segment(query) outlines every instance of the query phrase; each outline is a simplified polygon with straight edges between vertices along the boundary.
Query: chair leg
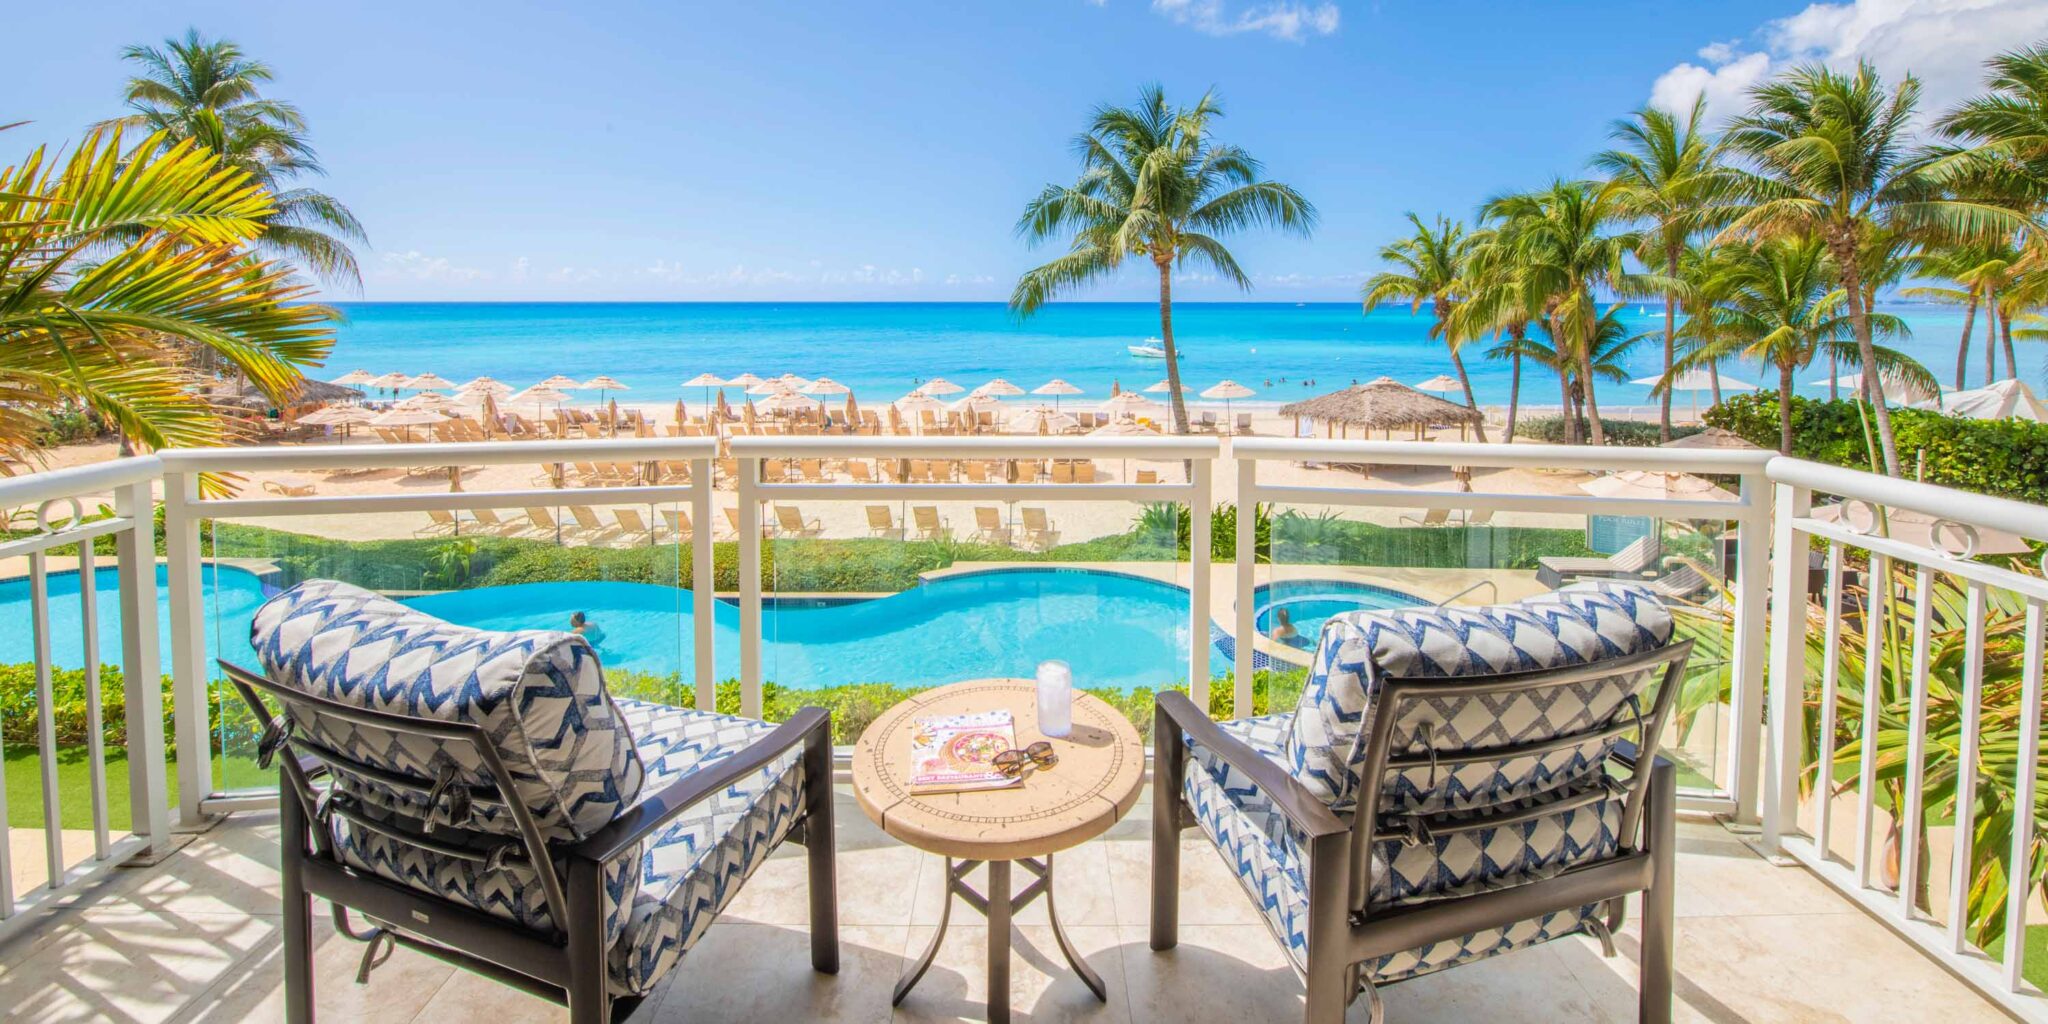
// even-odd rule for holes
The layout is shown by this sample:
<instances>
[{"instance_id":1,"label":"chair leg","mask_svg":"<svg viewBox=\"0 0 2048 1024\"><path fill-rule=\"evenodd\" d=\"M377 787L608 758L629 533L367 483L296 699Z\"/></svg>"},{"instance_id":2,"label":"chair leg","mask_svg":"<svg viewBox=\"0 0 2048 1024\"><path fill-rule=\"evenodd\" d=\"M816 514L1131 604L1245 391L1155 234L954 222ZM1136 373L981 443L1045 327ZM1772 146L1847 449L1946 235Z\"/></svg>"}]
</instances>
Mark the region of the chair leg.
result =
<instances>
[{"instance_id":1,"label":"chair leg","mask_svg":"<svg viewBox=\"0 0 2048 1024\"><path fill-rule=\"evenodd\" d=\"M811 950L814 969L823 974L837 974L840 964L837 906L832 748L828 723L807 740L804 756L806 760L806 820L804 837L807 850L809 881Z\"/></svg>"},{"instance_id":2,"label":"chair leg","mask_svg":"<svg viewBox=\"0 0 2048 1024\"><path fill-rule=\"evenodd\" d=\"M610 1005L604 941L603 913L604 895L601 864L582 858L571 858L568 867L567 903L570 907L583 909L583 913L570 915L571 921L566 938L569 972L569 982L566 993L570 1024L610 1024Z\"/></svg>"},{"instance_id":3,"label":"chair leg","mask_svg":"<svg viewBox=\"0 0 2048 1024\"><path fill-rule=\"evenodd\" d=\"M1643 1024L1667 1024L1672 1019L1675 933L1675 767L1660 759L1653 768L1649 786L1646 827L1654 875L1652 886L1644 892L1639 987L1639 1021Z\"/></svg>"},{"instance_id":4,"label":"chair leg","mask_svg":"<svg viewBox=\"0 0 2048 1024\"><path fill-rule=\"evenodd\" d=\"M1181 792L1185 763L1181 733L1170 717L1155 711L1154 730L1155 762L1152 816L1152 854L1150 928L1150 948L1156 951L1171 950L1177 945L1180 865L1180 818Z\"/></svg>"},{"instance_id":5,"label":"chair leg","mask_svg":"<svg viewBox=\"0 0 2048 1024\"><path fill-rule=\"evenodd\" d=\"M282 844L280 862L280 876L283 895L283 949L285 973L285 1013L287 1024L313 1024L315 1017L314 1006L312 920L311 896L304 887L302 871L307 833L304 809L287 779L280 800Z\"/></svg>"}]
</instances>

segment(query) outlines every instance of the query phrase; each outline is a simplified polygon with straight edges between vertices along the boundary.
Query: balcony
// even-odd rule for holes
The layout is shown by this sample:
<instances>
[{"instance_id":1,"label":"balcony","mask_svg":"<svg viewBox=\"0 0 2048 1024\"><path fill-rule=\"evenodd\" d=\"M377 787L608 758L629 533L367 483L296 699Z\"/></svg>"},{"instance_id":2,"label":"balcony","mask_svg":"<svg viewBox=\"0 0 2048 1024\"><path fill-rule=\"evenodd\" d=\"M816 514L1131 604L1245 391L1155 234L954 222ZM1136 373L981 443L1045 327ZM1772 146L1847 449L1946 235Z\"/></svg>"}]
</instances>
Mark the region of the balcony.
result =
<instances>
[{"instance_id":1,"label":"balcony","mask_svg":"<svg viewBox=\"0 0 2048 1024\"><path fill-rule=\"evenodd\" d=\"M1114 627L1152 640L1092 669L1138 709L1149 691L1177 687L1221 711L1290 707L1306 655L1297 637L1334 608L1506 600L1551 588L1548 544L1660 552L1639 575L1678 590L1690 631L1718 642L1692 677L1685 725L1664 738L1685 769L1677 949L1681 1020L1875 1020L1899 1015L2048 1020L2025 927L1986 930L1984 921L2044 921L2026 858L1992 856L2033 835L2034 763L2010 752L2039 747L2045 584L2026 563L1971 557L1994 529L2042 540L2043 509L1752 453L1247 439L835 438L680 439L277 448L182 452L0 481L0 506L26 510L30 525L0 543L28 628L20 643L42 706L31 740L9 743L13 803L0 892L0 995L14 1020L271 1020L279 1015L276 783L253 765L254 734L225 713L210 658L238 650L233 628L271 587L317 569L461 615L516 614L518 590L478 596L500 552L459 539L513 537L522 587L569 586L616 638L606 663L664 700L776 717L821 683L934 684L1055 642L1114 606ZM1181 948L1156 954L1145 944L1148 805L1064 859L1060 900L1081 947L1111 982L1104 1006L1060 970L1038 909L1021 917L1013 1002L1032 1019L1284 1019L1301 1009L1300 984L1231 874L1191 835ZM889 1019L888 988L934 924L941 869L868 825L842 788L839 840L846 969L826 980L806 968L799 860L774 859L636 1020ZM1386 989L1389 1020L1633 1018L1633 931L1622 932L1614 961L1589 939L1566 940ZM360 947L322 931L322 1013L379 1020L559 1019L547 1004L402 950L363 988L352 983ZM814 615L856 615L863 601L930 600L945 580L966 596L930 609L934 631L980 615L952 658L910 658L897 679L880 679ZM952 1019L980 1014L980 944L955 940L897 1018ZM337 472L379 471L390 484L344 494L202 493L202 475ZM1629 471L1689 472L1727 485L1724 494L1604 495L1552 484ZM91 702L78 738L56 728L64 672L118 678L119 709ZM1980 830L1982 801L1942 804L1965 763L1964 782L2019 809ZM1940 521L1918 538L1873 530L1879 511L1920 513ZM899 583L858 587L832 576L857 537L863 566ZM1863 743L1865 699L1886 705L1868 725L1885 743ZM76 569L96 579L97 601L80 601ZM1816 795L1814 764L1828 764L1832 792ZM478 469L451 490L445 465ZM1838 517L1811 513L1827 497L1844 502ZM1056 465L1087 459L1092 483ZM163 504L161 557L149 512ZM420 531L420 546L376 546Z\"/></svg>"}]
</instances>

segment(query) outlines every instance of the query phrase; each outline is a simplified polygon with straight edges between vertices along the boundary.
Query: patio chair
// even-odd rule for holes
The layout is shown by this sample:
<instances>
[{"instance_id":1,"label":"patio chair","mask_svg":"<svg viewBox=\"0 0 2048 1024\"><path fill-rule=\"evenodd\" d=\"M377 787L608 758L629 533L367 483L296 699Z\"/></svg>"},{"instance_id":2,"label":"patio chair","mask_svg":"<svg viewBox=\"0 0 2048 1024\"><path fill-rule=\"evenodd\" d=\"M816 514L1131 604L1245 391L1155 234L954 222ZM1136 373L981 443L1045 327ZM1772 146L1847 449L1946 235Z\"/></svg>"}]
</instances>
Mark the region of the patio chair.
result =
<instances>
[{"instance_id":1,"label":"patio chair","mask_svg":"<svg viewBox=\"0 0 2048 1024\"><path fill-rule=\"evenodd\" d=\"M817 517L806 518L796 506L778 504L774 506L776 529L776 536L802 538L815 537L822 533L822 519Z\"/></svg>"},{"instance_id":2,"label":"patio chair","mask_svg":"<svg viewBox=\"0 0 2048 1024\"><path fill-rule=\"evenodd\" d=\"M1010 531L1004 520L1001 509L989 506L975 506L974 511L976 529L972 539L985 541L992 544L1007 545L1010 540Z\"/></svg>"},{"instance_id":3,"label":"patio chair","mask_svg":"<svg viewBox=\"0 0 2048 1024\"><path fill-rule=\"evenodd\" d=\"M1044 508L1027 506L1020 509L1022 521L1022 536L1026 545L1037 550L1042 550L1052 547L1057 542L1058 531Z\"/></svg>"},{"instance_id":4,"label":"patio chair","mask_svg":"<svg viewBox=\"0 0 2048 1024\"><path fill-rule=\"evenodd\" d=\"M313 484L299 485L288 484L277 481L265 481L263 485L264 492L285 497L310 497L318 495L317 489Z\"/></svg>"},{"instance_id":5,"label":"patio chair","mask_svg":"<svg viewBox=\"0 0 2048 1024\"><path fill-rule=\"evenodd\" d=\"M1096 482L1096 467L1093 460L1078 460L1074 467L1074 479L1075 483L1088 484Z\"/></svg>"},{"instance_id":6,"label":"patio chair","mask_svg":"<svg viewBox=\"0 0 2048 1024\"><path fill-rule=\"evenodd\" d=\"M523 511L530 526L546 534L551 534L559 541L562 531L561 525L548 509L537 507L525 507Z\"/></svg>"},{"instance_id":7,"label":"patio chair","mask_svg":"<svg viewBox=\"0 0 2048 1024\"><path fill-rule=\"evenodd\" d=\"M1549 557L1538 559L1538 582L1556 589L1572 579L1586 577L1639 577L1654 569L1662 555L1658 537L1650 534L1636 540L1610 556L1580 557Z\"/></svg>"},{"instance_id":8,"label":"patio chair","mask_svg":"<svg viewBox=\"0 0 2048 1024\"><path fill-rule=\"evenodd\" d=\"M314 579L283 592L256 611L250 638L262 671L220 662L263 730L261 763L279 762L285 1020L306 1024L315 1020L313 899L328 900L338 934L366 943L359 983L399 944L566 1006L571 1024L605 1024L629 1014L685 956L777 846L793 840L808 848L811 967L836 974L838 955L829 715L806 707L782 725L611 697L596 656L583 637L556 631L491 632L455 626L346 583Z\"/></svg>"},{"instance_id":9,"label":"patio chair","mask_svg":"<svg viewBox=\"0 0 2048 1024\"><path fill-rule=\"evenodd\" d=\"M453 536L460 533L460 524L454 513L446 510L430 510L425 513L430 521L428 525L414 531L414 537Z\"/></svg>"},{"instance_id":10,"label":"patio chair","mask_svg":"<svg viewBox=\"0 0 2048 1024\"><path fill-rule=\"evenodd\" d=\"M1676 768L1656 752L1693 643L1672 643L1672 615L1648 590L1629 584L1593 581L1510 605L1347 613L1325 624L1302 696L1294 712L1216 723L1179 691L1157 696L1151 948L1169 950L1177 941L1180 832L1200 826L1239 877L1307 986L1306 1022L1335 1024L1362 993L1374 1024L1384 1020L1377 988L1568 935L1588 934L1610 955L1628 894L1643 893L1638 1017L1647 1022L1671 1018Z\"/></svg>"},{"instance_id":11,"label":"patio chair","mask_svg":"<svg viewBox=\"0 0 2048 1024\"><path fill-rule=\"evenodd\" d=\"M518 524L499 517L496 511L488 508L478 508L470 512L478 527L495 536L506 536L518 530Z\"/></svg>"},{"instance_id":12,"label":"patio chair","mask_svg":"<svg viewBox=\"0 0 2048 1024\"><path fill-rule=\"evenodd\" d=\"M1159 476L1157 470L1151 470L1142 469L1135 471L1134 482L1138 484L1155 484L1159 482Z\"/></svg>"},{"instance_id":13,"label":"patio chair","mask_svg":"<svg viewBox=\"0 0 2048 1024\"><path fill-rule=\"evenodd\" d=\"M606 533L609 529L598 516L593 506L573 505L567 507L571 516L586 535L586 539L596 537Z\"/></svg>"},{"instance_id":14,"label":"patio chair","mask_svg":"<svg viewBox=\"0 0 2048 1024\"><path fill-rule=\"evenodd\" d=\"M1641 581L1642 585L1669 600L1686 601L1704 590L1718 586L1711 573L1696 564L1686 560L1678 560L1676 569L1663 577Z\"/></svg>"},{"instance_id":15,"label":"patio chair","mask_svg":"<svg viewBox=\"0 0 2048 1024\"><path fill-rule=\"evenodd\" d=\"M871 535L877 537L900 537L902 531L895 521L891 505L866 505L865 510L866 521Z\"/></svg>"},{"instance_id":16,"label":"patio chair","mask_svg":"<svg viewBox=\"0 0 2048 1024\"><path fill-rule=\"evenodd\" d=\"M693 538L694 528L687 510L679 508L662 509L662 516L666 520L672 539L687 540Z\"/></svg>"},{"instance_id":17,"label":"patio chair","mask_svg":"<svg viewBox=\"0 0 2048 1024\"><path fill-rule=\"evenodd\" d=\"M628 538L644 538L651 541L654 535L653 531L636 509L614 508L612 512L617 524Z\"/></svg>"},{"instance_id":18,"label":"patio chair","mask_svg":"<svg viewBox=\"0 0 2048 1024\"><path fill-rule=\"evenodd\" d=\"M1401 522L1414 524L1427 527L1443 526L1448 524L1450 510L1443 508L1426 509L1424 515L1420 517L1405 515L1399 517Z\"/></svg>"},{"instance_id":19,"label":"patio chair","mask_svg":"<svg viewBox=\"0 0 2048 1024\"><path fill-rule=\"evenodd\" d=\"M876 481L868 463L859 459L848 460L847 468L851 480L856 483L872 483Z\"/></svg>"},{"instance_id":20,"label":"patio chair","mask_svg":"<svg viewBox=\"0 0 2048 1024\"><path fill-rule=\"evenodd\" d=\"M1233 434L1244 435L1254 433L1252 424L1253 414L1249 413L1236 413Z\"/></svg>"},{"instance_id":21,"label":"patio chair","mask_svg":"<svg viewBox=\"0 0 2048 1024\"><path fill-rule=\"evenodd\" d=\"M935 506L921 505L911 507L914 526L918 540L942 540L951 538L951 530L946 520L940 516Z\"/></svg>"}]
</instances>

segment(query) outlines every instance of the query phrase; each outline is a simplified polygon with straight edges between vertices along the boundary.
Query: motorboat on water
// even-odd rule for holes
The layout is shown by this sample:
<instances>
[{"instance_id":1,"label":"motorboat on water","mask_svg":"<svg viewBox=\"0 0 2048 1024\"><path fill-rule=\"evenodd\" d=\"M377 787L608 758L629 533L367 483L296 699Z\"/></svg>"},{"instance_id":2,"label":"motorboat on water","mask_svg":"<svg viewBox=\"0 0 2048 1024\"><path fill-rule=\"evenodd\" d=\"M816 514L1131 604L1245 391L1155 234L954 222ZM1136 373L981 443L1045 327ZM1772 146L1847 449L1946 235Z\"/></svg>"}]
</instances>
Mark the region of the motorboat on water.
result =
<instances>
[{"instance_id":1,"label":"motorboat on water","mask_svg":"<svg viewBox=\"0 0 2048 1024\"><path fill-rule=\"evenodd\" d=\"M1166 351L1162 342L1156 338L1151 338L1140 344L1127 345L1127 351L1133 357L1165 359Z\"/></svg>"}]
</instances>

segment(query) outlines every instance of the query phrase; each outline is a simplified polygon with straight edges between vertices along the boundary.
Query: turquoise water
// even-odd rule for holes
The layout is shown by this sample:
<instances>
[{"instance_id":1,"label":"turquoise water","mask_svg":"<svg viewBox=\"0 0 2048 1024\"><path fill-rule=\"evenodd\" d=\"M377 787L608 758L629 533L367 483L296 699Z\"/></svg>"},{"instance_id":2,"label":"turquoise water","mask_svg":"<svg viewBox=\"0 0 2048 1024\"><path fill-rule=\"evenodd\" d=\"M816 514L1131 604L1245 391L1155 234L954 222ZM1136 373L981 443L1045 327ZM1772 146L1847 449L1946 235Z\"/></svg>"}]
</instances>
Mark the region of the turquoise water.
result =
<instances>
[{"instance_id":1,"label":"turquoise water","mask_svg":"<svg viewBox=\"0 0 2048 1024\"><path fill-rule=\"evenodd\" d=\"M848 385L865 401L894 400L923 379L938 375L970 387L998 375L1029 389L1059 375L1087 391L1075 401L1106 398L1112 382L1143 388L1163 378L1163 363L1129 356L1124 346L1158 334L1157 306L1149 303L1065 303L1020 322L997 303L350 303L326 377L352 370L434 372L457 382L487 374L521 387L558 372L581 378L608 373L633 388L622 398L639 401L704 400L703 391L676 386L699 373L828 376ZM1228 376L1260 393L1254 401L1286 401L1383 374L1411 384L1450 370L1441 346L1425 337L1429 319L1386 307L1367 317L1352 303L1183 303L1176 306L1176 332L1189 385L1199 391ZM1907 319L1917 334L1904 345L1947 380L1961 323L1960 311L1930 306L1887 307ZM1632 304L1625 315L1636 332L1661 332L1635 352L1632 376L1652 376L1661 359L1662 308ZM1481 402L1505 403L1509 390L1509 366L1474 355L1466 361ZM1602 384L1604 404L1649 404L1645 388ZM1524 402L1556 404L1555 383L1524 374ZM1756 367L1729 366L1729 375L1764 384ZM1823 379L1826 370L1818 367L1800 379Z\"/></svg>"},{"instance_id":2,"label":"turquoise water","mask_svg":"<svg viewBox=\"0 0 2048 1024\"><path fill-rule=\"evenodd\" d=\"M868 600L771 602L764 608L762 677L798 689L876 680L923 687L979 676L1029 676L1039 661L1058 657L1071 663L1079 685L1098 687L1160 686L1187 677L1188 594L1179 587L1142 578L1082 570L1030 569L944 578L889 597ZM456 591L404 599L406 604L458 624L489 629L566 629L570 615L580 610L605 633L596 646L608 669L693 675L694 627L688 590L625 582L561 582ZM268 593L258 578L237 568L206 569L208 654L254 664L247 640L251 618ZM73 669L83 664L78 573L52 574L52 658L56 665ZM101 663L119 665L121 644L117 572L102 567L96 581ZM738 608L720 601L714 604L714 658L721 680L738 674ZM0 617L26 623L30 589L23 579L0 582ZM0 632L0 663L30 662L34 656L28 629ZM168 592L159 566L160 640L166 660L170 649ZM1212 671L1228 671L1229 660L1212 648Z\"/></svg>"},{"instance_id":3,"label":"turquoise water","mask_svg":"<svg viewBox=\"0 0 2048 1024\"><path fill-rule=\"evenodd\" d=\"M1281 642L1305 650L1313 649L1325 622L1332 616L1354 611L1410 607L1428 603L1411 595L1369 584L1332 580L1289 580L1256 588L1255 594L1255 628L1261 633L1271 635L1277 612L1285 611L1297 634Z\"/></svg>"}]
</instances>

